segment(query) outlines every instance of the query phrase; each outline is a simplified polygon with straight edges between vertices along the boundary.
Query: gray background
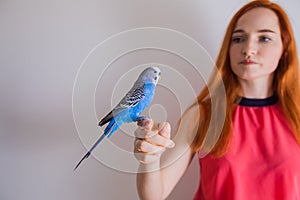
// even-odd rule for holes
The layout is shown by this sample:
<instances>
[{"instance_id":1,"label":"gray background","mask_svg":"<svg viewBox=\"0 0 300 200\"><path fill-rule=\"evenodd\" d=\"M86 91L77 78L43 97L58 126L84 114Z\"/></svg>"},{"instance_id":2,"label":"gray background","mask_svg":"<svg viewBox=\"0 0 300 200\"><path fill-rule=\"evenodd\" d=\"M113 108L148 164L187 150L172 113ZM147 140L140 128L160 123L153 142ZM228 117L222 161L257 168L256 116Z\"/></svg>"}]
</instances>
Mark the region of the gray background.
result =
<instances>
[{"instance_id":1,"label":"gray background","mask_svg":"<svg viewBox=\"0 0 300 200\"><path fill-rule=\"evenodd\" d=\"M72 107L72 92L77 72L83 61L94 47L109 37L122 31L140 27L160 27L173 29L188 35L202 45L211 57L215 59L227 24L234 12L242 5L249 1L241 0L230 1L218 0L192 0L186 1L172 0L151 1L139 0L132 1L110 0L54 0L50 1L40 0L0 0L0 90L1 94L0 111L0 200L19 199L138 199L135 184L135 174L122 172L101 164L97 159L91 157L74 173L73 168L77 162L86 151L81 141L73 120ZM124 57L113 63L97 87L96 100L96 111L99 118L108 112L111 107L111 88L122 75L120 71L127 69L131 66L151 62L167 63L183 73L188 73L192 68L178 57L161 52L144 50ZM191 167L177 186L169 199L192 199L199 183L199 171L198 162L195 158ZM300 28L299 17L300 0L277 0L287 11L293 24L294 31L298 44L300 43ZM155 98L156 104L164 105L167 119L174 126L180 114L177 108L179 103L164 97L162 90ZM197 77L189 80L196 93L200 91L202 84ZM114 142L122 144L122 134L112 136ZM160 112L164 111L161 107L157 107L157 119ZM176 99L176 94L169 94L172 99Z\"/></svg>"}]
</instances>

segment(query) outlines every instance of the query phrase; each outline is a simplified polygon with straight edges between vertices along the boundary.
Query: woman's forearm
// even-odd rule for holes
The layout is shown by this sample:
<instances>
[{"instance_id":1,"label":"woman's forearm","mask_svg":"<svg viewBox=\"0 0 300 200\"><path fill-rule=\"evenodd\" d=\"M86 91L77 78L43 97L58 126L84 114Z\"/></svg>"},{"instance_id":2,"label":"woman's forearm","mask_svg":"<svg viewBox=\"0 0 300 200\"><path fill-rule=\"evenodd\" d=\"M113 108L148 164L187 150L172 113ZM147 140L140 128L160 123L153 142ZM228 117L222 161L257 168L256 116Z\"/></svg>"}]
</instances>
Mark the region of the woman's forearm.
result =
<instances>
[{"instance_id":1,"label":"woman's forearm","mask_svg":"<svg viewBox=\"0 0 300 200\"><path fill-rule=\"evenodd\" d=\"M160 161L158 160L153 163L147 164L140 164L139 168L139 172L137 175L137 187L139 196L141 200L159 200L163 199L164 195L164 190L162 174L160 169Z\"/></svg>"}]
</instances>

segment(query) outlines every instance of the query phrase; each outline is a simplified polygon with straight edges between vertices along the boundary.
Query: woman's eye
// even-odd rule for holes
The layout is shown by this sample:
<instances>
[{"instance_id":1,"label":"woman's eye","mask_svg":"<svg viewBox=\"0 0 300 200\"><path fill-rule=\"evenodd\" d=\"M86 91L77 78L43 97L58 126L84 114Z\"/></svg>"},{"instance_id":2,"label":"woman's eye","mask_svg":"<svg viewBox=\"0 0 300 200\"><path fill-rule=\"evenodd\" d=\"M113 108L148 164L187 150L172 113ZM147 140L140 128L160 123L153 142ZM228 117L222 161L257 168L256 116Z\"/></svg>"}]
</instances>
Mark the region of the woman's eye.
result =
<instances>
[{"instance_id":1,"label":"woman's eye","mask_svg":"<svg viewBox=\"0 0 300 200\"><path fill-rule=\"evenodd\" d=\"M246 38L239 36L235 37L233 37L232 40L233 43L240 43L246 40L244 39Z\"/></svg>"},{"instance_id":2,"label":"woman's eye","mask_svg":"<svg viewBox=\"0 0 300 200\"><path fill-rule=\"evenodd\" d=\"M268 37L264 36L262 36L261 38L260 36L260 41L264 42L268 42L272 40Z\"/></svg>"}]
</instances>

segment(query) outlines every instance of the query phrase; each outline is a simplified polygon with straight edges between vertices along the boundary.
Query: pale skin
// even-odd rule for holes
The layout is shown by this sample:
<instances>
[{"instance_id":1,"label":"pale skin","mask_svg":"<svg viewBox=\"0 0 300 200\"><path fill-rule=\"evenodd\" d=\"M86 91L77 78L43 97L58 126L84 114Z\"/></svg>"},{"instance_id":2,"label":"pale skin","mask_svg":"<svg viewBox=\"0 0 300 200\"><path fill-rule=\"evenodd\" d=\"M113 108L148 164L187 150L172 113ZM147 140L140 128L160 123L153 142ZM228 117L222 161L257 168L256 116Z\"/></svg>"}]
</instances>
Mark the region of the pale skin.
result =
<instances>
[{"instance_id":1,"label":"pale skin","mask_svg":"<svg viewBox=\"0 0 300 200\"><path fill-rule=\"evenodd\" d=\"M244 97L251 98L265 98L271 96L273 93L272 87L273 75L283 51L280 29L278 19L274 12L266 8L254 8L243 15L238 21L233 33L229 51L231 68L238 78L243 90ZM138 173L137 178L137 187L139 195L141 199L151 199L155 200L164 199L169 195L177 183L188 168L195 153L191 149L189 146L192 140L190 136L194 129L189 126L189 120L195 118L197 114L197 108L193 108L186 118L183 121L183 128L179 128L173 141L170 138L171 132L171 128L168 122L157 123L152 120L145 120L140 123L138 129L134 132L137 138L135 142L135 148L136 158L141 162L140 169L142 171L155 170L152 172ZM177 160L167 167L160 169L159 168L169 162L171 158L180 157Z\"/></svg>"}]
</instances>

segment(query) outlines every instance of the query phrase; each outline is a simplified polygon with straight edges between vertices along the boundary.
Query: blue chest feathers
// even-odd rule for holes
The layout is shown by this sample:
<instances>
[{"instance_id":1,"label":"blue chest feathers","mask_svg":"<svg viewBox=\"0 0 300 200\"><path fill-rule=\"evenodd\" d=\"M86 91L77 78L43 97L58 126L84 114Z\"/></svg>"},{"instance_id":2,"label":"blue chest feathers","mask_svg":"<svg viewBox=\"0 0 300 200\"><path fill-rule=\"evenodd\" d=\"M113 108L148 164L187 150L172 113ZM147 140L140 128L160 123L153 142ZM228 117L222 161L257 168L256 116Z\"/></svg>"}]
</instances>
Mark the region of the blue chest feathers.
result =
<instances>
[{"instance_id":1,"label":"blue chest feathers","mask_svg":"<svg viewBox=\"0 0 300 200\"><path fill-rule=\"evenodd\" d=\"M135 121L137 117L141 115L141 113L148 107L151 102L154 96L155 90L155 84L151 83L146 83L144 86L144 92L145 96L136 106L132 108L129 115L132 120Z\"/></svg>"}]
</instances>

